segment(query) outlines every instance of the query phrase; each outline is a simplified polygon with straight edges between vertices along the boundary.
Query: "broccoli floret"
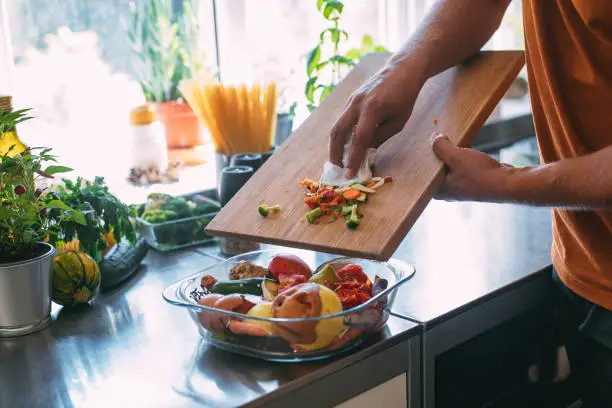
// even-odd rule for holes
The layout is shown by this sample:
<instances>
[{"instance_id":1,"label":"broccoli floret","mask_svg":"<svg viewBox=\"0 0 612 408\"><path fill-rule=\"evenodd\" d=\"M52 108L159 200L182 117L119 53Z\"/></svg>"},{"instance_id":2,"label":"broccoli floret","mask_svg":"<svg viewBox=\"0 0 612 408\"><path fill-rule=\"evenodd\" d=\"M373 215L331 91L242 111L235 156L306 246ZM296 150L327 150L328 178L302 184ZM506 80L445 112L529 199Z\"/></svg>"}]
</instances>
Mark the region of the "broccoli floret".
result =
<instances>
[{"instance_id":1,"label":"broccoli floret","mask_svg":"<svg viewBox=\"0 0 612 408\"><path fill-rule=\"evenodd\" d=\"M219 211L220 207L211 203L205 202L196 202L195 205L194 211L194 215L201 215L215 213Z\"/></svg>"},{"instance_id":2,"label":"broccoli floret","mask_svg":"<svg viewBox=\"0 0 612 408\"><path fill-rule=\"evenodd\" d=\"M322 211L320 207L318 207L314 209L306 214L306 218L310 224L313 224L318 218L322 216Z\"/></svg>"},{"instance_id":3,"label":"broccoli floret","mask_svg":"<svg viewBox=\"0 0 612 408\"><path fill-rule=\"evenodd\" d=\"M152 224L156 224L161 223L173 220L179 217L174 211L155 209L157 210L147 210L142 214L142 218L146 221Z\"/></svg>"},{"instance_id":4,"label":"broccoli floret","mask_svg":"<svg viewBox=\"0 0 612 408\"><path fill-rule=\"evenodd\" d=\"M171 195L160 193L150 193L147 197L146 210L157 210L162 208L168 201L172 199Z\"/></svg>"},{"instance_id":5,"label":"broccoli floret","mask_svg":"<svg viewBox=\"0 0 612 408\"><path fill-rule=\"evenodd\" d=\"M263 204L258 207L258 212L261 216L266 217L272 212L279 211L280 211L280 205L269 206L265 204Z\"/></svg>"},{"instance_id":6,"label":"broccoli floret","mask_svg":"<svg viewBox=\"0 0 612 408\"><path fill-rule=\"evenodd\" d=\"M178 218L183 218L188 217L192 215L192 207L187 200L181 197L175 197L177 198L172 198L165 203L161 208L161 210L171 211L177 214Z\"/></svg>"},{"instance_id":7,"label":"broccoli floret","mask_svg":"<svg viewBox=\"0 0 612 408\"><path fill-rule=\"evenodd\" d=\"M348 228L354 230L358 227L359 223L360 217L357 211L357 205L353 205L352 207L350 216L346 222Z\"/></svg>"},{"instance_id":8,"label":"broccoli floret","mask_svg":"<svg viewBox=\"0 0 612 408\"><path fill-rule=\"evenodd\" d=\"M341 215L344 216L350 216L350 215L352 211L353 205L348 205L343 207L342 207L341 211Z\"/></svg>"}]
</instances>

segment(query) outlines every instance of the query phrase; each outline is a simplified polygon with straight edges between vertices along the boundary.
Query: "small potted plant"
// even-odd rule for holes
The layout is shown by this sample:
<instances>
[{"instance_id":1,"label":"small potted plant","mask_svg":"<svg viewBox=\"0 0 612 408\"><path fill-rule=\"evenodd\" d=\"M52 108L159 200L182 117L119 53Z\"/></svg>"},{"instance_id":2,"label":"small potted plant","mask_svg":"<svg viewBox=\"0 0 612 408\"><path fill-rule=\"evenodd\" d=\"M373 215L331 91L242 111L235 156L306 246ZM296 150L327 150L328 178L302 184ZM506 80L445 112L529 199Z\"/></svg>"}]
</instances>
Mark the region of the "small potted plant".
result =
<instances>
[{"instance_id":1,"label":"small potted plant","mask_svg":"<svg viewBox=\"0 0 612 408\"><path fill-rule=\"evenodd\" d=\"M180 10L176 10L173 6L176 2L172 0L145 0L130 4L132 18L128 33L135 59L138 78L145 98L155 109L158 118L165 128L168 149L190 148L201 144L201 128L197 117L188 103L182 98L179 88L179 83L182 79L189 78L200 72L202 65L198 59L194 57L197 53L197 39L198 23L192 7L192 0L184 0Z\"/></svg>"},{"instance_id":2,"label":"small potted plant","mask_svg":"<svg viewBox=\"0 0 612 408\"><path fill-rule=\"evenodd\" d=\"M72 209L60 200L43 198L44 192L36 186L41 178L52 178L54 174L68 172L72 170L56 164L56 159L50 154L51 148L28 148L18 155L10 155L12 147L0 157L0 337L23 335L37 331L50 324L52 273L52 264L55 248L46 242L52 221L45 214L52 209L60 210L62 219L69 219L79 223L85 223L84 215ZM16 122L25 120L25 112L17 115L0 114L0 135L13 128Z\"/></svg>"}]
</instances>

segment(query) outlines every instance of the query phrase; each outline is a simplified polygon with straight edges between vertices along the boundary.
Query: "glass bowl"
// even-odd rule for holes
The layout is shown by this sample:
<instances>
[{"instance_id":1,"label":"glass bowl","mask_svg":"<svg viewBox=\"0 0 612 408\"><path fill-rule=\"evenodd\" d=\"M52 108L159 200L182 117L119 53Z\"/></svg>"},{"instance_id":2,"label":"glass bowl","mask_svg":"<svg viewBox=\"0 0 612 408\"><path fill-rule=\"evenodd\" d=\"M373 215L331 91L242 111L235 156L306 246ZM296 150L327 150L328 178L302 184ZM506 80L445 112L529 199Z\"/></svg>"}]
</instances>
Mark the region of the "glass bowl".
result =
<instances>
[{"instance_id":1,"label":"glass bowl","mask_svg":"<svg viewBox=\"0 0 612 408\"><path fill-rule=\"evenodd\" d=\"M399 287L414 276L415 268L411 264L393 259L387 262L381 262L356 258L340 257L315 265L305 257L300 257L312 270L313 275L330 265L337 270L349 264L359 265L373 284L378 277L387 281L386 288L379 286L370 299L349 309L338 309L339 299L333 290L318 287L316 299L296 295L292 297L294 306L320 310L324 312L311 312L315 317L293 318L273 318L270 312L271 303L262 298L260 285L246 285L254 291L232 296L228 306L232 311L199 304L198 300L211 293L201 285L201 277L209 275L220 281L230 281L230 270L241 262L248 262L267 269L269 263L277 255L295 255L288 251L263 250L248 253L230 258L174 283L164 290L163 297L170 304L184 308L188 311L200 334L216 347L232 352L271 361L286 362L295 362L320 359L346 352L356 347L365 339L385 326ZM251 309L252 303L258 305ZM255 307L260 311L255 313Z\"/></svg>"}]
</instances>

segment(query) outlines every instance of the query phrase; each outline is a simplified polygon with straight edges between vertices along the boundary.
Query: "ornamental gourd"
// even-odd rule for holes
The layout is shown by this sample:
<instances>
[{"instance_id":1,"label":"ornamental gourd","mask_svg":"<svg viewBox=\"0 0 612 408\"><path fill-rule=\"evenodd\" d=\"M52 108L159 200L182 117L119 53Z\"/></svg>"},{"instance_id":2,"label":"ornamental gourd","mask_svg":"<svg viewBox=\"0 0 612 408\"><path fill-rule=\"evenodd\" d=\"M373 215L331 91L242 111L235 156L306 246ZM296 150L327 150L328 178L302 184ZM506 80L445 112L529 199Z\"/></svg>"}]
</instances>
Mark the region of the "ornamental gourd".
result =
<instances>
[{"instance_id":1,"label":"ornamental gourd","mask_svg":"<svg viewBox=\"0 0 612 408\"><path fill-rule=\"evenodd\" d=\"M53 266L52 293L52 300L56 303L66 306L72 306L89 302L95 295L100 287L101 275L99 267L92 257L85 253L77 251L65 251L54 257Z\"/></svg>"}]
</instances>

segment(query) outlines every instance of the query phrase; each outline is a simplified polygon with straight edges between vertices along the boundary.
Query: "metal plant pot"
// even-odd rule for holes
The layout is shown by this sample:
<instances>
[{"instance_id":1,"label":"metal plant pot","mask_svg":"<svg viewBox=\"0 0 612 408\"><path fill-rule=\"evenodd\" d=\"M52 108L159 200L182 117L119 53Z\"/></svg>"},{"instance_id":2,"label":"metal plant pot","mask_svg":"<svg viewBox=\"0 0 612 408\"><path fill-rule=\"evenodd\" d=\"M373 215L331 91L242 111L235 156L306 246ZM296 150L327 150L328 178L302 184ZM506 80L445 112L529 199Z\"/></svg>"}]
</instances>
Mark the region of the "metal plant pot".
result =
<instances>
[{"instance_id":1,"label":"metal plant pot","mask_svg":"<svg viewBox=\"0 0 612 408\"><path fill-rule=\"evenodd\" d=\"M45 252L35 258L23 261L10 263L0 263L0 337L11 337L29 334L41 330L50 324L51 316L52 263L56 248L46 243L38 243L45 248Z\"/></svg>"}]
</instances>

